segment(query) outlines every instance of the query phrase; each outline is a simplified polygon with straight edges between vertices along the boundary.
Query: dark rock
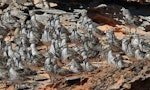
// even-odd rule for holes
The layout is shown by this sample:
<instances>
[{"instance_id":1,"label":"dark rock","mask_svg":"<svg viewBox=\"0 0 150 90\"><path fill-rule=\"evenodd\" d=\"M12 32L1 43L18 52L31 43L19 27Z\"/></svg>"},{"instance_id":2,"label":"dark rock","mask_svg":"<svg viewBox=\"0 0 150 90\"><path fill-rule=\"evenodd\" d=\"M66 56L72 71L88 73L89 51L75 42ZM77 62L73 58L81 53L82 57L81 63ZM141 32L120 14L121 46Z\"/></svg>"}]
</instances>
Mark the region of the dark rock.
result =
<instances>
[{"instance_id":1,"label":"dark rock","mask_svg":"<svg viewBox=\"0 0 150 90\"><path fill-rule=\"evenodd\" d=\"M104 6L100 7L88 9L87 15L95 22L99 23L100 24L109 24L107 25L115 26L117 24L123 24L118 20L122 20L123 19L123 15L120 13L120 9L123 7L120 6ZM117 20L113 19L115 18L119 19Z\"/></svg>"},{"instance_id":2,"label":"dark rock","mask_svg":"<svg viewBox=\"0 0 150 90\"><path fill-rule=\"evenodd\" d=\"M147 25L145 28L146 33L147 32L150 32L150 25Z\"/></svg>"}]
</instances>

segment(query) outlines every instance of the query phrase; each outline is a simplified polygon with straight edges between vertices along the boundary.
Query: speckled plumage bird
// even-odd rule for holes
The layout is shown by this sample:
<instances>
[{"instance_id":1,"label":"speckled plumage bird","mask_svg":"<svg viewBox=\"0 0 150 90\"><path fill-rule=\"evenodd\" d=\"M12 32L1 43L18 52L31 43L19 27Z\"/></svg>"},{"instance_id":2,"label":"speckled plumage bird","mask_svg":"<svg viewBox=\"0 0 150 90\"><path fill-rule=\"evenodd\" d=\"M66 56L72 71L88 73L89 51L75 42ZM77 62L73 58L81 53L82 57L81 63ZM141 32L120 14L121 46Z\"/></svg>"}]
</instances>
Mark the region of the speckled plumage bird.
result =
<instances>
[{"instance_id":1,"label":"speckled plumage bird","mask_svg":"<svg viewBox=\"0 0 150 90\"><path fill-rule=\"evenodd\" d=\"M34 71L33 71L27 67L24 66L23 68L20 68L13 65L13 63L11 63L11 65L8 71L8 73L9 79L12 84L12 85L16 86L13 88L18 89L20 88L20 85L22 85L23 81L26 80L27 76L34 75L37 73Z\"/></svg>"},{"instance_id":2,"label":"speckled plumage bird","mask_svg":"<svg viewBox=\"0 0 150 90\"><path fill-rule=\"evenodd\" d=\"M127 56L134 56L135 49L131 44L130 42L128 45L128 48L125 53L126 53Z\"/></svg>"},{"instance_id":3,"label":"speckled plumage bird","mask_svg":"<svg viewBox=\"0 0 150 90\"><path fill-rule=\"evenodd\" d=\"M29 14L30 12L31 19L31 23L33 28L41 29L44 28L43 24L37 20L37 19L36 15L34 11L30 11Z\"/></svg>"},{"instance_id":4,"label":"speckled plumage bird","mask_svg":"<svg viewBox=\"0 0 150 90\"><path fill-rule=\"evenodd\" d=\"M30 46L31 50L33 56L38 55L40 54L37 49L36 50L35 44L31 44Z\"/></svg>"},{"instance_id":5,"label":"speckled plumage bird","mask_svg":"<svg viewBox=\"0 0 150 90\"><path fill-rule=\"evenodd\" d=\"M17 80L21 78L19 75L20 74L16 71L15 70L12 66L9 70L9 74L10 80Z\"/></svg>"},{"instance_id":6,"label":"speckled plumage bird","mask_svg":"<svg viewBox=\"0 0 150 90\"><path fill-rule=\"evenodd\" d=\"M78 34L77 29L73 29L73 31L72 31L70 36L69 37L72 43L73 42L74 43L79 42L81 36Z\"/></svg>"},{"instance_id":7,"label":"speckled plumage bird","mask_svg":"<svg viewBox=\"0 0 150 90\"><path fill-rule=\"evenodd\" d=\"M56 54L55 41L56 40L52 40L51 43L51 45L49 51L51 53L54 55Z\"/></svg>"},{"instance_id":8,"label":"speckled plumage bird","mask_svg":"<svg viewBox=\"0 0 150 90\"><path fill-rule=\"evenodd\" d=\"M1 16L1 17L3 21L4 26L5 25L9 25L8 26L6 26L10 28L8 29L13 28L12 25L15 24L16 20L17 22L16 18L14 18L11 12L12 5L10 5L7 7L7 11L2 15L4 16Z\"/></svg>"},{"instance_id":9,"label":"speckled plumage bird","mask_svg":"<svg viewBox=\"0 0 150 90\"><path fill-rule=\"evenodd\" d=\"M122 41L122 49L125 53L127 56L134 56L135 48L132 46L131 41L131 37L124 37Z\"/></svg>"},{"instance_id":10,"label":"speckled plumage bird","mask_svg":"<svg viewBox=\"0 0 150 90\"><path fill-rule=\"evenodd\" d=\"M92 65L92 64L87 61L83 61L83 66L82 66L84 71L92 72L93 71L97 69L97 67Z\"/></svg>"},{"instance_id":11,"label":"speckled plumage bird","mask_svg":"<svg viewBox=\"0 0 150 90\"><path fill-rule=\"evenodd\" d=\"M145 40L141 38L139 42L139 47L142 52L149 52L150 50L150 44L149 44L143 41Z\"/></svg>"},{"instance_id":12,"label":"speckled plumage bird","mask_svg":"<svg viewBox=\"0 0 150 90\"><path fill-rule=\"evenodd\" d=\"M136 49L135 52L135 58L138 60L145 60L145 55L146 53L141 51L140 49Z\"/></svg>"},{"instance_id":13,"label":"speckled plumage bird","mask_svg":"<svg viewBox=\"0 0 150 90\"><path fill-rule=\"evenodd\" d=\"M56 62L55 64L52 60L51 62L51 58L47 58L45 61L44 67L46 72L49 74L51 82L54 83L57 79L57 73L58 67L56 67Z\"/></svg>"},{"instance_id":14,"label":"speckled plumage bird","mask_svg":"<svg viewBox=\"0 0 150 90\"><path fill-rule=\"evenodd\" d=\"M4 25L2 21L0 21L0 30L2 30L2 32L6 34L8 32L9 28L8 27Z\"/></svg>"},{"instance_id":15,"label":"speckled plumage bird","mask_svg":"<svg viewBox=\"0 0 150 90\"><path fill-rule=\"evenodd\" d=\"M42 37L41 38L43 42L47 42L51 41L51 37L49 33L50 33L48 29L44 30L44 32L42 33Z\"/></svg>"},{"instance_id":16,"label":"speckled plumage bird","mask_svg":"<svg viewBox=\"0 0 150 90\"><path fill-rule=\"evenodd\" d=\"M32 56L31 56L32 58L32 62L34 65L41 66L43 65L44 56L36 49L35 44L31 44L30 47Z\"/></svg>"},{"instance_id":17,"label":"speckled plumage bird","mask_svg":"<svg viewBox=\"0 0 150 90\"><path fill-rule=\"evenodd\" d=\"M26 46L25 45L27 41L25 42L21 42L24 41L26 40L26 34L21 34L26 32L21 32L21 28L22 30L20 23L17 23L15 26L16 28L14 32L14 41L17 45L21 46L22 45ZM24 39L24 40L23 41L23 39Z\"/></svg>"},{"instance_id":18,"label":"speckled plumage bird","mask_svg":"<svg viewBox=\"0 0 150 90\"><path fill-rule=\"evenodd\" d=\"M66 69L62 68L56 64L54 66L54 73L55 71L56 75L65 76L72 73L72 72Z\"/></svg>"},{"instance_id":19,"label":"speckled plumage bird","mask_svg":"<svg viewBox=\"0 0 150 90\"><path fill-rule=\"evenodd\" d=\"M4 25L3 24L1 20L0 22L0 28L2 29L6 29L8 28Z\"/></svg>"},{"instance_id":20,"label":"speckled plumage bird","mask_svg":"<svg viewBox=\"0 0 150 90\"><path fill-rule=\"evenodd\" d=\"M4 36L2 35L0 35L0 50L2 50L4 48L5 44L3 40Z\"/></svg>"},{"instance_id":21,"label":"speckled plumage bird","mask_svg":"<svg viewBox=\"0 0 150 90\"><path fill-rule=\"evenodd\" d=\"M35 30L32 30L27 33L29 33L28 38L29 38L29 42L32 43L37 44L40 40L41 36L39 31Z\"/></svg>"},{"instance_id":22,"label":"speckled plumage bird","mask_svg":"<svg viewBox=\"0 0 150 90\"><path fill-rule=\"evenodd\" d=\"M59 27L57 26L61 25L59 16L58 15L54 16L55 20L54 18L54 24L55 26L53 27Z\"/></svg>"},{"instance_id":23,"label":"speckled plumage bird","mask_svg":"<svg viewBox=\"0 0 150 90\"><path fill-rule=\"evenodd\" d=\"M27 29L24 25L21 29L20 34L27 36Z\"/></svg>"},{"instance_id":24,"label":"speckled plumage bird","mask_svg":"<svg viewBox=\"0 0 150 90\"><path fill-rule=\"evenodd\" d=\"M122 41L116 38L115 34L114 33L114 29L111 29L107 31L106 34L106 39L108 43L113 51L120 51L121 49L120 50L121 46L121 43Z\"/></svg>"},{"instance_id":25,"label":"speckled plumage bird","mask_svg":"<svg viewBox=\"0 0 150 90\"><path fill-rule=\"evenodd\" d=\"M21 74L22 73L18 73L14 68L15 67L10 67L9 72L9 78L13 83L15 85L15 89L18 89L20 86L17 87L18 84L19 86L22 82L24 78Z\"/></svg>"},{"instance_id":26,"label":"speckled plumage bird","mask_svg":"<svg viewBox=\"0 0 150 90\"><path fill-rule=\"evenodd\" d=\"M57 63L56 59L54 57L50 57L45 59L45 64L43 65L46 65L51 64L49 63L56 64Z\"/></svg>"},{"instance_id":27,"label":"speckled plumage bird","mask_svg":"<svg viewBox=\"0 0 150 90\"><path fill-rule=\"evenodd\" d=\"M111 50L108 52L107 59L108 64L115 64L115 60L114 62L115 57L112 53L112 50Z\"/></svg>"},{"instance_id":28,"label":"speckled plumage bird","mask_svg":"<svg viewBox=\"0 0 150 90\"><path fill-rule=\"evenodd\" d=\"M87 52L84 50L82 50L80 55L82 56L83 60L88 58Z\"/></svg>"},{"instance_id":29,"label":"speckled plumage bird","mask_svg":"<svg viewBox=\"0 0 150 90\"><path fill-rule=\"evenodd\" d=\"M109 64L113 64L117 67L122 67L122 60L123 60L121 56L119 55L121 54L113 54L111 49L108 53L107 58L107 60Z\"/></svg>"},{"instance_id":30,"label":"speckled plumage bird","mask_svg":"<svg viewBox=\"0 0 150 90\"><path fill-rule=\"evenodd\" d=\"M71 71L75 73L78 73L83 71L83 69L81 65L74 59L72 59L70 63L66 65L69 66Z\"/></svg>"},{"instance_id":31,"label":"speckled plumage bird","mask_svg":"<svg viewBox=\"0 0 150 90\"><path fill-rule=\"evenodd\" d=\"M84 42L82 43L84 44L82 44L85 50L87 51L91 48L88 46L88 42L86 41Z\"/></svg>"},{"instance_id":32,"label":"speckled plumage bird","mask_svg":"<svg viewBox=\"0 0 150 90\"><path fill-rule=\"evenodd\" d=\"M18 68L20 69L24 69L25 67L21 61L22 60L18 61Z\"/></svg>"},{"instance_id":33,"label":"speckled plumage bird","mask_svg":"<svg viewBox=\"0 0 150 90\"><path fill-rule=\"evenodd\" d=\"M59 44L59 47L62 47L67 45L67 41L65 37L64 39L61 40Z\"/></svg>"},{"instance_id":34,"label":"speckled plumage bird","mask_svg":"<svg viewBox=\"0 0 150 90\"><path fill-rule=\"evenodd\" d=\"M115 60L115 66L118 67L122 67L123 65L123 59L120 54L116 54L115 57L114 62Z\"/></svg>"},{"instance_id":35,"label":"speckled plumage bird","mask_svg":"<svg viewBox=\"0 0 150 90\"><path fill-rule=\"evenodd\" d=\"M133 22L132 18L133 20L133 17L128 9L125 9L124 6L121 10L125 18L123 18L127 20L125 21L127 21L130 22L128 21Z\"/></svg>"},{"instance_id":36,"label":"speckled plumage bird","mask_svg":"<svg viewBox=\"0 0 150 90\"><path fill-rule=\"evenodd\" d=\"M20 57L21 55L21 60L25 60L27 58L26 49L25 51L23 47L20 47L18 53L19 51Z\"/></svg>"},{"instance_id":37,"label":"speckled plumage bird","mask_svg":"<svg viewBox=\"0 0 150 90\"><path fill-rule=\"evenodd\" d=\"M8 46L8 52L7 52L9 57L12 57L10 58L14 57L14 52L12 48L12 46Z\"/></svg>"},{"instance_id":38,"label":"speckled plumage bird","mask_svg":"<svg viewBox=\"0 0 150 90\"><path fill-rule=\"evenodd\" d=\"M150 52L147 52L145 55L145 59L148 60L150 60Z\"/></svg>"},{"instance_id":39,"label":"speckled plumage bird","mask_svg":"<svg viewBox=\"0 0 150 90\"><path fill-rule=\"evenodd\" d=\"M47 73L54 73L53 66L54 68L54 64L51 62L50 58L47 58L44 65L44 68Z\"/></svg>"},{"instance_id":40,"label":"speckled plumage bird","mask_svg":"<svg viewBox=\"0 0 150 90\"><path fill-rule=\"evenodd\" d=\"M133 47L137 49L139 46L139 42L140 40L139 35L135 34L131 37L133 37L132 40L133 38L131 45L132 43Z\"/></svg>"},{"instance_id":41,"label":"speckled plumage bird","mask_svg":"<svg viewBox=\"0 0 150 90\"><path fill-rule=\"evenodd\" d=\"M0 79L8 79L8 71L7 67L6 67L2 65L0 65Z\"/></svg>"},{"instance_id":42,"label":"speckled plumage bird","mask_svg":"<svg viewBox=\"0 0 150 90\"><path fill-rule=\"evenodd\" d=\"M74 52L70 47L69 49L68 45L64 46L60 49L62 49L61 54L61 58L62 62L66 62L71 61L67 58L72 57L73 57Z\"/></svg>"}]
</instances>

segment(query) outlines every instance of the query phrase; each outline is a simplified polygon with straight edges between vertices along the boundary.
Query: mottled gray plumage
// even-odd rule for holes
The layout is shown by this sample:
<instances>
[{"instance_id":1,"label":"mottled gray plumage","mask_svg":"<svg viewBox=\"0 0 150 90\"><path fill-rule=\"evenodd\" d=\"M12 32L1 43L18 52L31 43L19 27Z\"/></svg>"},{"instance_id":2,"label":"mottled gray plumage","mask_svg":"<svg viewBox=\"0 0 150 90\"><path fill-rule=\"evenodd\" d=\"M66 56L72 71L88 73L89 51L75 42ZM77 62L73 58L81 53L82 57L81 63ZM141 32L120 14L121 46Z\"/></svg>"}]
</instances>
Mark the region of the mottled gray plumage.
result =
<instances>
[{"instance_id":1,"label":"mottled gray plumage","mask_svg":"<svg viewBox=\"0 0 150 90\"><path fill-rule=\"evenodd\" d=\"M22 82L23 78L24 77L20 75L22 75L22 73L18 73L14 68L15 67L10 67L9 72L9 78L12 82L16 82L17 83Z\"/></svg>"},{"instance_id":2,"label":"mottled gray plumage","mask_svg":"<svg viewBox=\"0 0 150 90\"><path fill-rule=\"evenodd\" d=\"M150 60L150 52L147 52L145 55L145 59L148 60Z\"/></svg>"},{"instance_id":3,"label":"mottled gray plumage","mask_svg":"<svg viewBox=\"0 0 150 90\"><path fill-rule=\"evenodd\" d=\"M115 34L114 33L114 29L111 29L107 31L106 34L106 39L108 43L113 51L120 51L122 41L116 38Z\"/></svg>"},{"instance_id":4,"label":"mottled gray plumage","mask_svg":"<svg viewBox=\"0 0 150 90\"><path fill-rule=\"evenodd\" d=\"M81 36L78 34L77 29L73 29L73 32L72 30L70 37L69 35L70 40L74 43L79 42Z\"/></svg>"},{"instance_id":5,"label":"mottled gray plumage","mask_svg":"<svg viewBox=\"0 0 150 90\"><path fill-rule=\"evenodd\" d=\"M135 34L131 37L133 37L132 43L130 43L134 46L133 47L137 49L139 46L139 42L140 40L139 35Z\"/></svg>"},{"instance_id":6,"label":"mottled gray plumage","mask_svg":"<svg viewBox=\"0 0 150 90\"><path fill-rule=\"evenodd\" d=\"M54 66L54 72L58 75L65 76L72 73L72 72L66 69L62 68L56 64Z\"/></svg>"},{"instance_id":7,"label":"mottled gray plumage","mask_svg":"<svg viewBox=\"0 0 150 90\"><path fill-rule=\"evenodd\" d=\"M82 66L84 71L92 72L93 71L96 69L97 69L97 67L92 65L92 64L87 61L83 61L83 66Z\"/></svg>"},{"instance_id":8,"label":"mottled gray plumage","mask_svg":"<svg viewBox=\"0 0 150 90\"><path fill-rule=\"evenodd\" d=\"M145 54L147 54L143 52L139 49L136 49L135 52L135 58L138 60L144 60L145 58Z\"/></svg>"},{"instance_id":9,"label":"mottled gray plumage","mask_svg":"<svg viewBox=\"0 0 150 90\"><path fill-rule=\"evenodd\" d=\"M131 37L124 37L122 41L122 49L125 53L127 56L134 56L134 54L135 48L132 46L131 41Z\"/></svg>"},{"instance_id":10,"label":"mottled gray plumage","mask_svg":"<svg viewBox=\"0 0 150 90\"><path fill-rule=\"evenodd\" d=\"M114 60L115 62L115 66L118 67L122 67L123 65L123 59L120 54L116 54L115 56L116 56Z\"/></svg>"},{"instance_id":11,"label":"mottled gray plumage","mask_svg":"<svg viewBox=\"0 0 150 90\"><path fill-rule=\"evenodd\" d=\"M6 67L2 65L0 67L0 79L8 79L8 71L7 67Z\"/></svg>"},{"instance_id":12,"label":"mottled gray plumage","mask_svg":"<svg viewBox=\"0 0 150 90\"><path fill-rule=\"evenodd\" d=\"M83 69L81 65L74 59L72 59L72 61L66 66L69 66L71 71L75 73L77 73L83 71Z\"/></svg>"},{"instance_id":13,"label":"mottled gray plumage","mask_svg":"<svg viewBox=\"0 0 150 90\"><path fill-rule=\"evenodd\" d=\"M139 43L139 47L142 52L149 52L150 50L150 44L149 44L145 42L144 43L144 39L140 39Z\"/></svg>"},{"instance_id":14,"label":"mottled gray plumage","mask_svg":"<svg viewBox=\"0 0 150 90\"><path fill-rule=\"evenodd\" d=\"M115 57L116 56L112 54L112 50L111 50L108 52L107 59L108 64L114 64L115 66L115 60L114 62Z\"/></svg>"},{"instance_id":15,"label":"mottled gray plumage","mask_svg":"<svg viewBox=\"0 0 150 90\"><path fill-rule=\"evenodd\" d=\"M113 54L111 49L108 53L108 57L107 60L109 64L113 64L117 67L122 67L122 60L123 60L121 56L119 55L121 54Z\"/></svg>"}]
</instances>

